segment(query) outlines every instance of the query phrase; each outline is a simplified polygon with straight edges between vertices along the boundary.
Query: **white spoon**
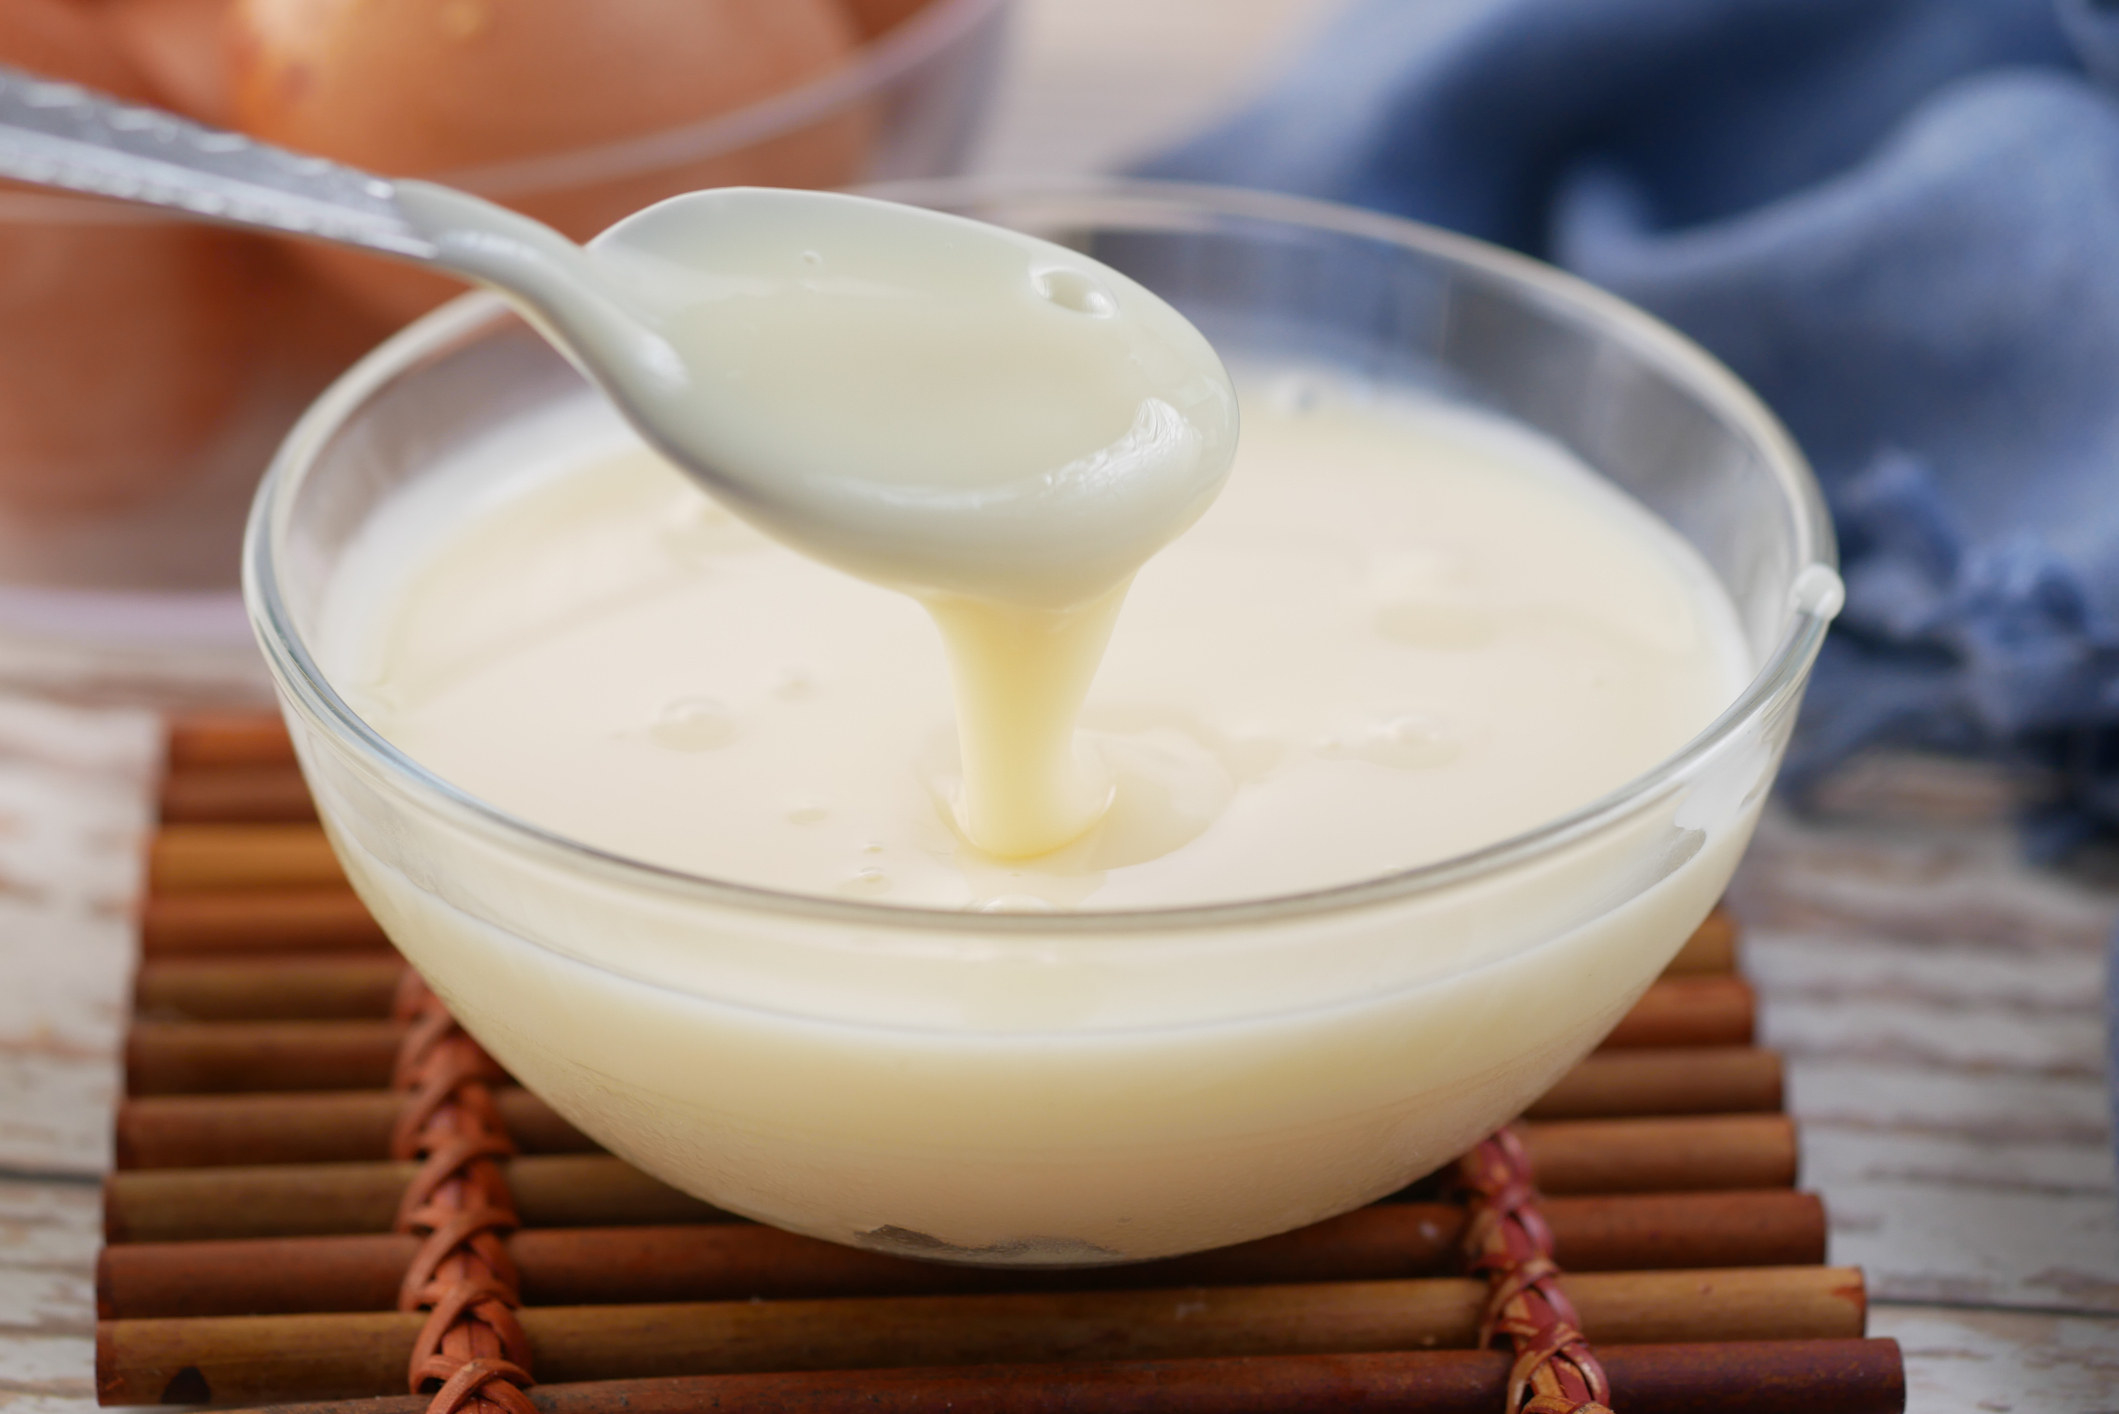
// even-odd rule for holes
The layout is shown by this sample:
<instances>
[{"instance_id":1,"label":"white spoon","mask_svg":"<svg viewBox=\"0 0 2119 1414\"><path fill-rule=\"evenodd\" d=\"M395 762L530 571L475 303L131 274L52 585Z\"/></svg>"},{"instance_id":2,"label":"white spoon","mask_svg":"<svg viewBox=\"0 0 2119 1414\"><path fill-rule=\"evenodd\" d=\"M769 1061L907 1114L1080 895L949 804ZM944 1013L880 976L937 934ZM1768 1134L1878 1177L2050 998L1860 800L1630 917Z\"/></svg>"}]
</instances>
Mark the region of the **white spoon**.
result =
<instances>
[{"instance_id":1,"label":"white spoon","mask_svg":"<svg viewBox=\"0 0 2119 1414\"><path fill-rule=\"evenodd\" d=\"M767 533L863 577L912 591L1049 609L1084 602L1118 585L1212 501L1233 458L1237 406L1225 372L1204 338L1172 308L1118 271L1057 245L955 216L840 194L728 188L673 198L624 220L583 248L535 221L445 186L381 178L18 71L0 68L0 176L163 207L212 221L338 242L449 271L501 289L601 387L647 440Z\"/></svg>"}]
</instances>

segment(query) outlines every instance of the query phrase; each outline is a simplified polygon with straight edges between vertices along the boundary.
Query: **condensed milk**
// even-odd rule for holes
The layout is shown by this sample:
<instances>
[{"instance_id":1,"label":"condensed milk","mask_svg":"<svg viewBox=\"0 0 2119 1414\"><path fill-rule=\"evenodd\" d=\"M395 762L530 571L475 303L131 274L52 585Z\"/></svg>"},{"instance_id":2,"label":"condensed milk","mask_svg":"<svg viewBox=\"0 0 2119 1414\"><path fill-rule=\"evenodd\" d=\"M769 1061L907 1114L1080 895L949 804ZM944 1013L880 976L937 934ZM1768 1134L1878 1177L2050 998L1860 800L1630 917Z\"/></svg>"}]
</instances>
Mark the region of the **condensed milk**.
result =
<instances>
[{"instance_id":1,"label":"condensed milk","mask_svg":"<svg viewBox=\"0 0 2119 1414\"><path fill-rule=\"evenodd\" d=\"M947 592L786 550L799 535L679 477L567 373L484 310L463 306L353 378L266 489L250 546L253 602L319 805L351 879L387 931L484 1047L570 1121L640 1168L733 1211L839 1242L954 1261L1039 1265L1135 1261L1253 1238L1346 1211L1456 1156L1572 1066L1629 1007L1721 893L1755 821L1836 587L1815 495L1771 421L1698 354L1596 295L1538 286L1488 324L1507 282L1565 284L1435 237L1345 233L1303 210L1202 237L1197 195L1120 199L1105 213L1137 252L1172 231L1193 294L1271 252L1349 245L1348 284L1395 279L1416 350L1475 357L1551 325L1567 359L1592 346L1614 403L1597 434L1678 428L1677 440L1642 442L1642 485L1686 516L1683 538L1564 450L1513 422L1346 368L1397 368L1380 329L1356 334L1387 355L1312 366L1284 355L1310 325L1346 332L1303 299L1316 282L1267 283L1238 302L1274 316L1233 337L1244 436L1218 500L1160 521L1120 573L1042 599L998 597L1006 612L1080 614L1073 654L950 617ZM991 665L993 720L1056 703L1023 734L1060 743L1084 805L1055 849L985 846L966 782L966 652L945 653L939 620ZM447 391L536 367L544 393L465 408ZM1421 323L1435 272L1469 272L1446 323ZM1711 417L1639 422L1644 393ZM1017 693L1033 671L1080 687Z\"/></svg>"},{"instance_id":2,"label":"condensed milk","mask_svg":"<svg viewBox=\"0 0 2119 1414\"><path fill-rule=\"evenodd\" d=\"M1727 706L1751 671L1732 610L1705 568L1670 530L1553 445L1487 415L1298 372L1260 370L1250 382L1238 468L1217 504L1119 594L1026 617L960 597L932 606L955 642L946 656L914 601L825 569L737 520L588 402L552 419L543 458L467 461L375 519L335 582L328 666L359 711L425 767L505 810L591 846L683 871L762 887L940 909L1155 908L1310 892L1467 853L1585 805L1668 756ZM1106 796L1083 807L1098 823L1057 850L1028 858L986 848L964 821L954 732L1001 734L969 754L1049 780L1064 770L1035 752L1068 751Z\"/></svg>"}]
</instances>

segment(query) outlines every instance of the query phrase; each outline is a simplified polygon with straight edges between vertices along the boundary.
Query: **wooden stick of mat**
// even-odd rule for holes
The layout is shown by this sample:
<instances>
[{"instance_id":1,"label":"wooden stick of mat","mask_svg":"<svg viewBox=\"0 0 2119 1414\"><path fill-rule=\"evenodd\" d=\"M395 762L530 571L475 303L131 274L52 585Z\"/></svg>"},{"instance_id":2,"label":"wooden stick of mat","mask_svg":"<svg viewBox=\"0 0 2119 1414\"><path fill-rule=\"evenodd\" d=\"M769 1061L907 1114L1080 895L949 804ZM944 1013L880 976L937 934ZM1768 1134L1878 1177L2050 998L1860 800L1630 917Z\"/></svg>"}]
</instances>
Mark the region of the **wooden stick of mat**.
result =
<instances>
[{"instance_id":1,"label":"wooden stick of mat","mask_svg":"<svg viewBox=\"0 0 2119 1414\"><path fill-rule=\"evenodd\" d=\"M256 957L161 956L145 959L134 978L135 1011L148 1020L206 1022L386 1018L405 968L395 953L338 951L311 953L270 953ZM1713 982L1711 973L1670 973L1643 1001L1677 1010L1741 998L1742 994ZM1728 1022L1710 1021L1709 1026L1726 1026Z\"/></svg>"},{"instance_id":2,"label":"wooden stick of mat","mask_svg":"<svg viewBox=\"0 0 2119 1414\"><path fill-rule=\"evenodd\" d=\"M397 960L386 936L357 896L348 887L336 887L185 894L149 894L141 907L139 926L143 960L177 956L255 957L280 953L322 951L375 953Z\"/></svg>"},{"instance_id":3,"label":"wooden stick of mat","mask_svg":"<svg viewBox=\"0 0 2119 1414\"><path fill-rule=\"evenodd\" d=\"M363 1020L161 1022L140 1019L127 1037L125 1056L127 1092L137 1095L372 1089L385 1084L404 1034L401 1023ZM1745 1046L1752 1040L1755 997L1748 984L1737 978L1689 977L1657 981L1605 1041L1603 1050Z\"/></svg>"},{"instance_id":4,"label":"wooden stick of mat","mask_svg":"<svg viewBox=\"0 0 2119 1414\"><path fill-rule=\"evenodd\" d=\"M1724 906L1718 904L1687 940L1665 970L1665 976L1698 975L1730 975L1739 971L1740 930L1733 914Z\"/></svg>"},{"instance_id":5,"label":"wooden stick of mat","mask_svg":"<svg viewBox=\"0 0 2119 1414\"><path fill-rule=\"evenodd\" d=\"M151 961L168 958L245 958L316 951L386 953L395 959L386 937L351 889L337 883L318 887L242 889L149 894L141 908L140 927L143 958ZM1740 950L1737 929L1725 911L1717 909L1686 942L1667 968L1665 976L1719 976L1734 973Z\"/></svg>"},{"instance_id":6,"label":"wooden stick of mat","mask_svg":"<svg viewBox=\"0 0 2119 1414\"><path fill-rule=\"evenodd\" d=\"M890 1370L642 1379L538 1386L529 1395L539 1414L690 1414L707 1409L772 1411L776 1414L1099 1414L1285 1414L1291 1410L1358 1408L1373 1414L1492 1414L1501 1406L1510 1360L1495 1352L1427 1352L1068 1365L1060 1381L1049 1366ZM1895 1341L1844 1340L1607 1347L1603 1355L1618 1407L1631 1414L1902 1414L1905 1401L1903 1362ZM420 1414L420 1400L396 1398L282 1406L272 1414Z\"/></svg>"},{"instance_id":7,"label":"wooden stick of mat","mask_svg":"<svg viewBox=\"0 0 2119 1414\"><path fill-rule=\"evenodd\" d=\"M108 1175L103 1191L106 1242L199 1240L391 1232L399 1202L418 1166L407 1163L357 1163L143 1171ZM731 1221L731 1216L678 1192L614 1158L601 1154L520 1157L503 1163L517 1213L526 1225L552 1227L682 1224Z\"/></svg>"},{"instance_id":8,"label":"wooden stick of mat","mask_svg":"<svg viewBox=\"0 0 2119 1414\"><path fill-rule=\"evenodd\" d=\"M401 1103L397 1095L379 1090L284 1094L260 1093L149 1096L120 1100L115 1121L115 1165L121 1169L361 1161L383 1155ZM1784 1067L1776 1053L1748 1048L1730 1047L1608 1052L1591 1055L1526 1112L1530 1120L1770 1113L1781 1109ZM494 1098L519 1153L594 1153L598 1146L530 1093L511 1086L496 1090Z\"/></svg>"},{"instance_id":9,"label":"wooden stick of mat","mask_svg":"<svg viewBox=\"0 0 2119 1414\"><path fill-rule=\"evenodd\" d=\"M174 768L163 775L158 793L157 816L160 823L314 823L317 817L312 796L299 770L291 765L260 765Z\"/></svg>"},{"instance_id":10,"label":"wooden stick of mat","mask_svg":"<svg viewBox=\"0 0 2119 1414\"><path fill-rule=\"evenodd\" d=\"M267 711L202 711L175 717L168 724L165 751L165 769L171 771L257 767L293 767L297 759L283 719Z\"/></svg>"},{"instance_id":11,"label":"wooden stick of mat","mask_svg":"<svg viewBox=\"0 0 2119 1414\"><path fill-rule=\"evenodd\" d=\"M1121 1359L1160 1359L1470 1347L1486 1302L1486 1283L1467 1278L1225 1288L527 1308L519 1314L540 1374L555 1382L663 1375ZM98 1391L106 1403L160 1403L187 1369L218 1402L343 1398L391 1388L401 1377L424 1317L393 1312L107 1321L98 1326ZM1565 1280L1589 1337L1613 1344L1855 1338L1862 1334L1866 1304L1858 1269L1785 1267L1572 1275Z\"/></svg>"},{"instance_id":12,"label":"wooden stick of mat","mask_svg":"<svg viewBox=\"0 0 2119 1414\"><path fill-rule=\"evenodd\" d=\"M150 840L147 852L147 890L153 894L346 887L346 877L320 825L246 823L242 824L175 824L162 826Z\"/></svg>"},{"instance_id":13,"label":"wooden stick of mat","mask_svg":"<svg viewBox=\"0 0 2119 1414\"><path fill-rule=\"evenodd\" d=\"M398 1162L147 1170L114 1173L105 1178L105 1229L108 1242L167 1241L388 1232L414 1166ZM1524 1126L1524 1138L1548 1195L1715 1191L1792 1187L1798 1159L1795 1127L1783 1114L1689 1118L1562 1121ZM521 1156L503 1164L523 1224L535 1227L601 1227L727 1221L728 1217L605 1154Z\"/></svg>"},{"instance_id":14,"label":"wooden stick of mat","mask_svg":"<svg viewBox=\"0 0 2119 1414\"><path fill-rule=\"evenodd\" d=\"M274 1093L153 1096L120 1100L115 1120L115 1166L121 1170L371 1161L385 1153L403 1103L400 1095L379 1090L278 1094ZM502 1120L520 1154L598 1153L598 1146L529 1092L508 1084L492 1092Z\"/></svg>"},{"instance_id":15,"label":"wooden stick of mat","mask_svg":"<svg viewBox=\"0 0 2119 1414\"><path fill-rule=\"evenodd\" d=\"M206 957L145 958L134 975L133 1001L136 1014L144 1020L189 1022L346 1020L388 1018L406 967L394 953L334 952L277 954L240 958Z\"/></svg>"},{"instance_id":16,"label":"wooden stick of mat","mask_svg":"<svg viewBox=\"0 0 2119 1414\"><path fill-rule=\"evenodd\" d=\"M527 1304L556 1305L1263 1284L1458 1274L1467 1212L1454 1204L1408 1203L1372 1206L1293 1232L1203 1254L1135 1265L1065 1272L980 1268L912 1261L749 1224L518 1230L506 1243ZM108 1318L260 1314L390 1309L419 1243L409 1235L374 1235L116 1245L102 1249L97 1266L98 1315ZM1545 1199L1557 1259L1570 1271L1817 1265L1825 1256L1825 1211L1815 1196L1786 1189L1743 1192Z\"/></svg>"},{"instance_id":17,"label":"wooden stick of mat","mask_svg":"<svg viewBox=\"0 0 2119 1414\"><path fill-rule=\"evenodd\" d=\"M239 1022L165 1023L136 1019L125 1041L125 1085L129 1094L140 1095L345 1090L365 1090L387 1085L407 1031L403 1023L360 1019L292 1022Z\"/></svg>"}]
</instances>

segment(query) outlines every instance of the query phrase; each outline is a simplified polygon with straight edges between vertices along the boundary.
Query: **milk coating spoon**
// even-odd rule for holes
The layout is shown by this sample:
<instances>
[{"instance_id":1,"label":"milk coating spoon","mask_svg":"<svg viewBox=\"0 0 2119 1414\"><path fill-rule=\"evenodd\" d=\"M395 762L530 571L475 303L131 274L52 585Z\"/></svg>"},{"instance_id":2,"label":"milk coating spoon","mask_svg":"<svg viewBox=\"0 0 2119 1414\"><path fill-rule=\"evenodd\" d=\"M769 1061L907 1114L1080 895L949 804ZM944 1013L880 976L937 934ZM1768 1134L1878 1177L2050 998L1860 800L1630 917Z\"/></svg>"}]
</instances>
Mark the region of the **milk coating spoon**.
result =
<instances>
[{"instance_id":1,"label":"milk coating spoon","mask_svg":"<svg viewBox=\"0 0 2119 1414\"><path fill-rule=\"evenodd\" d=\"M184 212L203 220L352 245L496 287L605 391L641 435L738 513L799 550L869 579L918 593L1057 610L1108 593L1204 511L1225 478L1235 444L1236 398L1210 344L1173 308L1119 272L1059 245L951 215L840 194L725 188L672 198L624 220L583 247L535 221L446 186L376 176L17 70L0 68L0 176Z\"/></svg>"}]
</instances>

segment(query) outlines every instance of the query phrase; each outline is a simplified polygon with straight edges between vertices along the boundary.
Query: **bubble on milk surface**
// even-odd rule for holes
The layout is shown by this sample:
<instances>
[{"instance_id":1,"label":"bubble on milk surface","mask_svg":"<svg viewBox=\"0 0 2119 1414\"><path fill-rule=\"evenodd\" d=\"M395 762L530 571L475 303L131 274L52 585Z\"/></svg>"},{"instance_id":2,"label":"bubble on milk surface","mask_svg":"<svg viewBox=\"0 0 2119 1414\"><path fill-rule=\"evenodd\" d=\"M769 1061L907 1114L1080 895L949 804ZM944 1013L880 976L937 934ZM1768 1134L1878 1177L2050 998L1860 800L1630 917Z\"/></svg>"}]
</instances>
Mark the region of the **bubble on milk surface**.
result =
<instances>
[{"instance_id":1,"label":"bubble on milk surface","mask_svg":"<svg viewBox=\"0 0 2119 1414\"><path fill-rule=\"evenodd\" d=\"M868 867L856 871L837 886L837 892L848 897L863 897L880 895L889 891L892 882L888 874L880 868Z\"/></svg>"},{"instance_id":2,"label":"bubble on milk surface","mask_svg":"<svg viewBox=\"0 0 2119 1414\"><path fill-rule=\"evenodd\" d=\"M680 752L700 752L720 749L733 743L740 734L740 725L734 711L722 700L710 696L698 695L677 698L665 705L657 720L648 730L648 735L657 745Z\"/></svg>"},{"instance_id":3,"label":"bubble on milk surface","mask_svg":"<svg viewBox=\"0 0 2119 1414\"><path fill-rule=\"evenodd\" d=\"M1389 714L1329 736L1319 743L1318 754L1333 759L1349 759L1401 770L1433 768L1449 764L1462 755L1464 744L1460 733L1430 714L1415 711Z\"/></svg>"},{"instance_id":4,"label":"bubble on milk surface","mask_svg":"<svg viewBox=\"0 0 2119 1414\"><path fill-rule=\"evenodd\" d=\"M1109 318L1117 313L1117 301L1103 286L1087 273L1069 268L1051 268L1037 273L1032 280L1041 297L1059 308L1097 318Z\"/></svg>"}]
</instances>

